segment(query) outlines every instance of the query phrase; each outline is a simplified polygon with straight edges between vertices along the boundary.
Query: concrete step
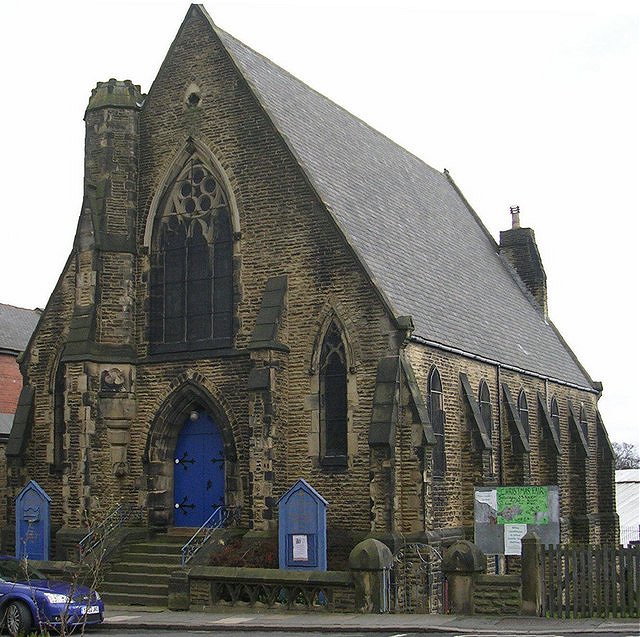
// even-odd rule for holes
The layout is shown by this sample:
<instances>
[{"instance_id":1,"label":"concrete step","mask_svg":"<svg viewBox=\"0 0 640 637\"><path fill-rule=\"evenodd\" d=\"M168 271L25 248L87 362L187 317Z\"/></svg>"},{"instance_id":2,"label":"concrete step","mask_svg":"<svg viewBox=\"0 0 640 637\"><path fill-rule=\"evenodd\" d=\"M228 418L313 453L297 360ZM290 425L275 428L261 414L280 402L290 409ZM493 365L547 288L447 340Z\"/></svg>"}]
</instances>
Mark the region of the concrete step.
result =
<instances>
[{"instance_id":1,"label":"concrete step","mask_svg":"<svg viewBox=\"0 0 640 637\"><path fill-rule=\"evenodd\" d=\"M127 550L121 554L119 561L122 561L141 564L165 564L170 565L175 564L179 564L181 560L180 554L172 553L153 553L139 552L131 550Z\"/></svg>"},{"instance_id":2,"label":"concrete step","mask_svg":"<svg viewBox=\"0 0 640 637\"><path fill-rule=\"evenodd\" d=\"M136 552L142 552L151 554L155 554L159 553L164 554L174 554L179 555L183 544L181 543L157 542L137 542L129 545L126 550L132 550Z\"/></svg>"},{"instance_id":3,"label":"concrete step","mask_svg":"<svg viewBox=\"0 0 640 637\"><path fill-rule=\"evenodd\" d=\"M148 562L136 562L122 561L118 560L118 562L112 564L108 572L108 573L125 572L135 574L148 574L149 576L164 575L168 575L174 570L180 567L180 563L174 560L174 561L166 563L152 564Z\"/></svg>"},{"instance_id":4,"label":"concrete step","mask_svg":"<svg viewBox=\"0 0 640 637\"><path fill-rule=\"evenodd\" d=\"M105 580L102 585L102 590L107 594L114 593L125 594L132 596L138 595L167 596L167 585L162 583L156 583L152 580L147 580L147 583L141 583L123 582L111 583Z\"/></svg>"},{"instance_id":5,"label":"concrete step","mask_svg":"<svg viewBox=\"0 0 640 637\"><path fill-rule=\"evenodd\" d=\"M146 584L150 582L157 584L161 584L166 587L170 578L170 572L159 573L140 572L136 573L121 569L123 570L112 571L107 574L103 581L103 587L110 588L121 583L133 583Z\"/></svg>"},{"instance_id":6,"label":"concrete step","mask_svg":"<svg viewBox=\"0 0 640 637\"><path fill-rule=\"evenodd\" d=\"M168 598L166 593L163 595L151 595L139 593L135 594L130 594L117 592L106 592L100 595L108 609L108 605L129 606L162 606L166 607Z\"/></svg>"}]
</instances>

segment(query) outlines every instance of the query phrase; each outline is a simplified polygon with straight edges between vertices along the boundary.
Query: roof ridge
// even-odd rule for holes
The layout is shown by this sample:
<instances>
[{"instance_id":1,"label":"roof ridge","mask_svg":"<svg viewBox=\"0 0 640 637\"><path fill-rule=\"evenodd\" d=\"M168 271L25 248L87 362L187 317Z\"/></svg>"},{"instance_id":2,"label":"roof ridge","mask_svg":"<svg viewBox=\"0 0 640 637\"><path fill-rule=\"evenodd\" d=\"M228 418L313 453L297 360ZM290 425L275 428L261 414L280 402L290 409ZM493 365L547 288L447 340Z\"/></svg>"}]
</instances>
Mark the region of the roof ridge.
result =
<instances>
[{"instance_id":1,"label":"roof ridge","mask_svg":"<svg viewBox=\"0 0 640 637\"><path fill-rule=\"evenodd\" d=\"M41 314L43 310L42 309L37 307L35 308L26 308L21 306L17 306L12 304L4 303L0 302L0 307L12 308L15 309L28 312L33 312Z\"/></svg>"}]
</instances>

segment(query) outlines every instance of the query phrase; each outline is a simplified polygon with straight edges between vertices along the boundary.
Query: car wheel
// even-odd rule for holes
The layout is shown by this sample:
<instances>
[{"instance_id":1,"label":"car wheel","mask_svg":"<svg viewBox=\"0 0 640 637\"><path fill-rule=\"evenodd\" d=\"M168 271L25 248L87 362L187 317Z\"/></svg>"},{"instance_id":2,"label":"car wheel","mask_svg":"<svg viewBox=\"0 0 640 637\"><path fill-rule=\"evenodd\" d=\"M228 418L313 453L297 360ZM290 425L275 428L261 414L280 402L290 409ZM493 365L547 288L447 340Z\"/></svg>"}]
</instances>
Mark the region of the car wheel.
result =
<instances>
[{"instance_id":1,"label":"car wheel","mask_svg":"<svg viewBox=\"0 0 640 637\"><path fill-rule=\"evenodd\" d=\"M30 631L33 623L29 608L23 603L19 601L12 601L6 606L5 613L5 627L8 633L13 637L26 634Z\"/></svg>"}]
</instances>

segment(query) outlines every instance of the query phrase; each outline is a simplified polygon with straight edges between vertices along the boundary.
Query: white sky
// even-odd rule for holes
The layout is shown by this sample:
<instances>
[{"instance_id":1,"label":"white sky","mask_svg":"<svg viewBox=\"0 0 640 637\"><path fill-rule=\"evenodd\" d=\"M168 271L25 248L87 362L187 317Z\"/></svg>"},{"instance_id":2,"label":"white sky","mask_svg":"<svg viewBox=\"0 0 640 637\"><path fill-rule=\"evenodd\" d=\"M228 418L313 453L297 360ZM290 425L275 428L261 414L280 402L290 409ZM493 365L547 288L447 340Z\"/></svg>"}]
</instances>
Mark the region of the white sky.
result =
<instances>
[{"instance_id":1,"label":"white sky","mask_svg":"<svg viewBox=\"0 0 640 637\"><path fill-rule=\"evenodd\" d=\"M204 5L217 24L437 168L447 168L495 238L510 225L509 205L520 204L522 225L534 228L548 278L550 316L591 375L606 387L599 405L612 440L638 443L639 328L638 303L638 232L640 157L639 113L640 47L640 4L634 0L441 1L423 0L249 0L236 2L211 0ZM0 4L0 193L0 302L26 307L44 307L71 248L82 199L84 109L94 84L109 78L131 79L147 92L189 6L188 2L140 0L133 2L2 0Z\"/></svg>"}]
</instances>

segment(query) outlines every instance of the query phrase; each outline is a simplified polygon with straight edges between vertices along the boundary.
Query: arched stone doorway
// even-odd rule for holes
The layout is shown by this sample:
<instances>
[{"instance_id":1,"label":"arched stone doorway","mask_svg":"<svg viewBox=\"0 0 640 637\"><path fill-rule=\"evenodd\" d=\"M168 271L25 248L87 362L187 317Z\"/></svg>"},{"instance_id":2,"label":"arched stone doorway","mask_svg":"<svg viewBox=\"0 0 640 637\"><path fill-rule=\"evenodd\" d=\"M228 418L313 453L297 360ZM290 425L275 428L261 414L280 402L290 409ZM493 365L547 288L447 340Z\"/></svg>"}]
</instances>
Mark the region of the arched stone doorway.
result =
<instances>
[{"instance_id":1,"label":"arched stone doorway","mask_svg":"<svg viewBox=\"0 0 640 637\"><path fill-rule=\"evenodd\" d=\"M188 489L190 498L195 497L201 500L199 519L204 513L208 480L212 480L210 490L214 489L228 506L241 506L242 498L239 487L237 456L233 433L229 421L220 405L208 391L200 385L190 381L183 384L164 401L149 431L143 461L147 487L147 503L149 524L153 527L171 527L177 522L182 526L199 526L213 510L199 523L195 517L189 522L182 518L181 504L193 504L193 500L183 501L184 495ZM223 469L217 476L222 482L215 485L216 472L206 472L201 475L193 473L193 479L181 482L181 475L176 486L175 474L177 470L185 471L180 460L186 450L189 455L185 459L194 459L194 454L200 453L198 446L207 437L211 438L199 461L202 467L207 462L215 469L216 462L210 462L216 458ZM205 493L196 494L189 484L195 485ZM203 457L213 449L214 455L210 458ZM178 503L175 498L176 494L181 499ZM188 423L198 423L194 427ZM192 434L195 438L189 439Z\"/></svg>"},{"instance_id":2,"label":"arched stone doorway","mask_svg":"<svg viewBox=\"0 0 640 637\"><path fill-rule=\"evenodd\" d=\"M219 427L206 412L200 412L193 410L183 425L177 439L174 455L174 526L199 527L204 524L217 507L225 504L225 467L224 444Z\"/></svg>"}]
</instances>

